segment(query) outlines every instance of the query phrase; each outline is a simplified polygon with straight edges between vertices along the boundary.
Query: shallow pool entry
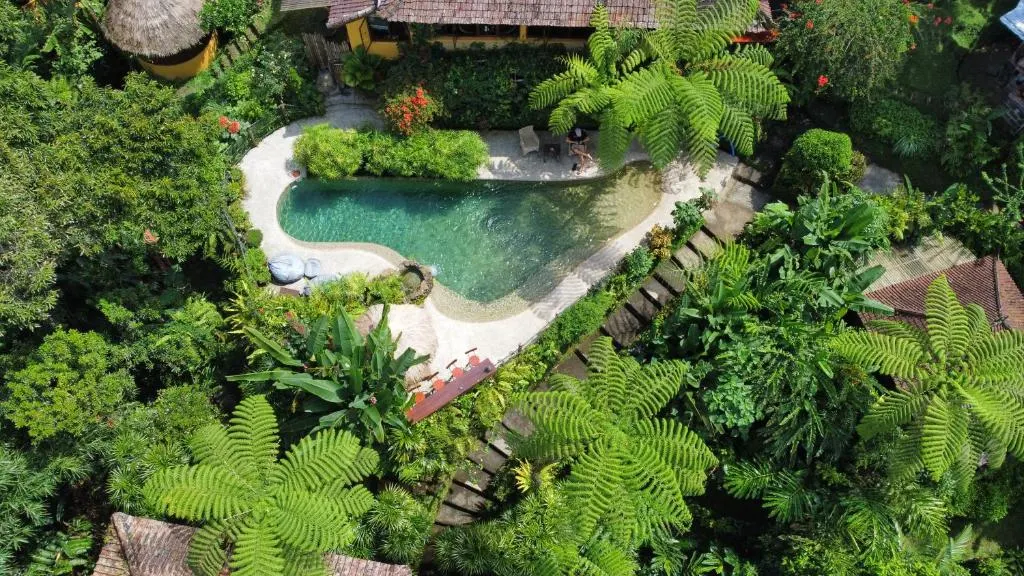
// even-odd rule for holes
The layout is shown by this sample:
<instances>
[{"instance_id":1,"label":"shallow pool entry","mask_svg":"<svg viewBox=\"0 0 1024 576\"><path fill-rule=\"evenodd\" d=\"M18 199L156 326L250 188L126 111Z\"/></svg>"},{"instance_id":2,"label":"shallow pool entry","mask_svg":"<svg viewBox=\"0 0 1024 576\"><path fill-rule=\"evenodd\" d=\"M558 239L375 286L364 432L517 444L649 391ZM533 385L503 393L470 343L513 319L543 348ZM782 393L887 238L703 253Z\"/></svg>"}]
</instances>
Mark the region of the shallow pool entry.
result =
<instances>
[{"instance_id":1,"label":"shallow pool entry","mask_svg":"<svg viewBox=\"0 0 1024 576\"><path fill-rule=\"evenodd\" d=\"M660 184L656 171L648 166L630 166L609 177L583 182L535 182L477 181L462 183L407 179L358 178L339 181L302 180L292 185L281 198L277 215L284 231L301 242L358 242L379 244L432 268L438 281L468 299L486 303L516 292L526 300L543 296L534 292L553 283L600 248L602 244L640 223L659 202Z\"/></svg>"}]
</instances>

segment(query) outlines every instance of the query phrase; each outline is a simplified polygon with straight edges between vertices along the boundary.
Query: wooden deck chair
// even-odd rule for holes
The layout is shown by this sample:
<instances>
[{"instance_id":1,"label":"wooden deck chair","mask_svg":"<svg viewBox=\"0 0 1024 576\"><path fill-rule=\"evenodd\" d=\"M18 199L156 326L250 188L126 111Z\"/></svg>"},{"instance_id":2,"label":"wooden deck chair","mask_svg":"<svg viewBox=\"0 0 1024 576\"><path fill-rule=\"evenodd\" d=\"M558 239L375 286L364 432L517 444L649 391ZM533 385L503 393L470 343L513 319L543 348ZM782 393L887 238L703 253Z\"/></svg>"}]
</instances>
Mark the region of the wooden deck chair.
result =
<instances>
[{"instance_id":1,"label":"wooden deck chair","mask_svg":"<svg viewBox=\"0 0 1024 576\"><path fill-rule=\"evenodd\" d=\"M521 151L524 156L532 152L539 152L540 148L540 141L531 124L522 128L518 131L520 140Z\"/></svg>"}]
</instances>

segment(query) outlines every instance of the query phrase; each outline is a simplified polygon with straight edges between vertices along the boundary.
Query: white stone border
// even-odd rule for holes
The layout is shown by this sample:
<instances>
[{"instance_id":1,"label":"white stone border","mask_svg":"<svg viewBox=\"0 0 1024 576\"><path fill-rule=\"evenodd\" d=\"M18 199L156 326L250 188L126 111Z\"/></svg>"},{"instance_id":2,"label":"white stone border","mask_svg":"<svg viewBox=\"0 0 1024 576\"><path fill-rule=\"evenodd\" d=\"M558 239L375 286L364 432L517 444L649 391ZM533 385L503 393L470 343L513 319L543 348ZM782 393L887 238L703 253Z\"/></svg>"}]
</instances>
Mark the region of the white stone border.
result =
<instances>
[{"instance_id":1,"label":"white stone border","mask_svg":"<svg viewBox=\"0 0 1024 576\"><path fill-rule=\"evenodd\" d=\"M434 359L434 366L443 367L454 359L465 361L465 351L476 347L476 355L499 362L506 360L531 341L561 312L588 292L590 288L605 278L630 251L639 244L654 225L671 225L674 203L699 196L701 186L721 191L736 165L736 159L723 153L703 183L683 162L674 162L662 172L663 195L654 210L640 223L611 240L565 276L551 292L525 309L504 317L484 320L460 319L442 312L430 296L423 306L432 319L438 339L438 349ZM304 171L292 161L294 142L305 126L325 122L341 128L353 128L368 124L379 125L380 119L372 109L362 106L343 106L323 117L303 120L277 130L248 152L239 165L245 177L246 196L244 204L253 225L263 233L263 248L269 256L284 252L294 253L304 258L316 257L322 262L322 274L345 274L363 272L373 275L396 269L396 252L386 247L354 243L310 243L297 241L282 230L277 217L278 200L295 178L290 174L294 170ZM518 150L518 135L514 132L489 132L482 135L489 146L491 157L488 166L480 169L480 178L487 179L528 180L563 180L593 177L600 174L595 166L578 175L571 172L568 160L543 162L536 154L523 158ZM646 159L642 151L632 150L628 156L629 161ZM435 290L446 289L435 284Z\"/></svg>"}]
</instances>

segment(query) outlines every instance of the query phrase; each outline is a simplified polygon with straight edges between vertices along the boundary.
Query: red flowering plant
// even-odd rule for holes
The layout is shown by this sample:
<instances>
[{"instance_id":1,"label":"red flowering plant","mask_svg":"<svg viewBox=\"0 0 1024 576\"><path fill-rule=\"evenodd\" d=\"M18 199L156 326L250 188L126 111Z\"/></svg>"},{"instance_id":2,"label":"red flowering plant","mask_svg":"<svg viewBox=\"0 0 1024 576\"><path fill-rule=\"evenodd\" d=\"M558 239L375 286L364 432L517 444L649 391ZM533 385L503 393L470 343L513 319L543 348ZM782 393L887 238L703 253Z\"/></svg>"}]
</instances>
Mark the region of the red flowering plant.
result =
<instances>
[{"instance_id":1,"label":"red flowering plant","mask_svg":"<svg viewBox=\"0 0 1024 576\"><path fill-rule=\"evenodd\" d=\"M432 120L441 114L442 108L440 102L430 95L428 91L422 87L416 87L404 91L387 99L383 108L382 113L390 128L397 133L408 136L427 128Z\"/></svg>"},{"instance_id":2,"label":"red flowering plant","mask_svg":"<svg viewBox=\"0 0 1024 576\"><path fill-rule=\"evenodd\" d=\"M224 115L220 115L217 120L218 124L221 129L220 136L220 140L224 142L238 139L240 133L244 126L240 121L232 119Z\"/></svg>"}]
</instances>

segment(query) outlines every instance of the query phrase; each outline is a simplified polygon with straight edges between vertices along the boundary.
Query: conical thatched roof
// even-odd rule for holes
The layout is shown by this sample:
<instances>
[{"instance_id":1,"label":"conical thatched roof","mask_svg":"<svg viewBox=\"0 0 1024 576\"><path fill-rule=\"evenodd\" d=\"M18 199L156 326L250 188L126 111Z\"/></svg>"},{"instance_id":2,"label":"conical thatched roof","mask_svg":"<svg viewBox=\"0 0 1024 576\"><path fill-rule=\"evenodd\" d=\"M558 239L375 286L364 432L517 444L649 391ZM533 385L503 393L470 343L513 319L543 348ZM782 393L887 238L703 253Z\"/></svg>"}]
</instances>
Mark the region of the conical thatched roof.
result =
<instances>
[{"instance_id":1,"label":"conical thatched roof","mask_svg":"<svg viewBox=\"0 0 1024 576\"><path fill-rule=\"evenodd\" d=\"M413 367L405 374L406 385L413 385L424 380L437 371L434 365L434 358L438 345L436 333L429 315L423 308L413 305L393 305L389 307L388 324L393 336L398 336L396 354L401 354L407 348L411 348L419 355L431 355L431 360ZM366 313L354 322L357 328L364 336L380 322L383 310L383 305L374 305L369 308Z\"/></svg>"},{"instance_id":2,"label":"conical thatched roof","mask_svg":"<svg viewBox=\"0 0 1024 576\"><path fill-rule=\"evenodd\" d=\"M107 39L124 51L151 58L171 56L198 44L206 35L200 24L200 13L205 0L110 0L103 19L102 28Z\"/></svg>"}]
</instances>

